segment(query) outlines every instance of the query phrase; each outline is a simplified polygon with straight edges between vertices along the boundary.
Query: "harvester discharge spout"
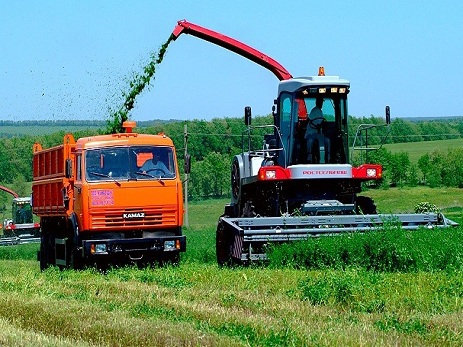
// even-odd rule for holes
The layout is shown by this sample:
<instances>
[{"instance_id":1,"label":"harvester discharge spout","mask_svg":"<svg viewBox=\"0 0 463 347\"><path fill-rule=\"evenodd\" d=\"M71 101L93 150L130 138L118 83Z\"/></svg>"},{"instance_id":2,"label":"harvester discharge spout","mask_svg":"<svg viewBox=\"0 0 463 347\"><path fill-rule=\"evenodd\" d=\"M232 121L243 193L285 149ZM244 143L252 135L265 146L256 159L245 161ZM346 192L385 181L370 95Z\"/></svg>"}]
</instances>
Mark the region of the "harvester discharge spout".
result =
<instances>
[{"instance_id":1,"label":"harvester discharge spout","mask_svg":"<svg viewBox=\"0 0 463 347\"><path fill-rule=\"evenodd\" d=\"M280 64L272 58L257 50L239 41L214 31L189 22L185 20L180 20L172 33L173 39L175 40L183 33L192 35L217 45L234 52L264 67L272 72L280 81L292 78L291 74Z\"/></svg>"}]
</instances>

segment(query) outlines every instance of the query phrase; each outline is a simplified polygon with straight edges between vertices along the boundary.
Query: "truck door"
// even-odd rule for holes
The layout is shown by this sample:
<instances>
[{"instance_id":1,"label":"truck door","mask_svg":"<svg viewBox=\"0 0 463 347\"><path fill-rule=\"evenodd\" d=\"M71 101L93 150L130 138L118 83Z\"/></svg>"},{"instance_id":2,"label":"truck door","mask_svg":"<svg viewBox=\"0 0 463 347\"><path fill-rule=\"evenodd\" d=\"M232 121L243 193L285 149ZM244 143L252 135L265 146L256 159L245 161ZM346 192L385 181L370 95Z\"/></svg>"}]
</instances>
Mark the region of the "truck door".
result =
<instances>
[{"instance_id":1,"label":"truck door","mask_svg":"<svg viewBox=\"0 0 463 347\"><path fill-rule=\"evenodd\" d=\"M75 175L74 194L74 210L76 214L79 224L79 228L82 228L82 225L80 225L82 219L80 217L82 214L83 209L82 178L82 154L80 153L76 155Z\"/></svg>"}]
</instances>

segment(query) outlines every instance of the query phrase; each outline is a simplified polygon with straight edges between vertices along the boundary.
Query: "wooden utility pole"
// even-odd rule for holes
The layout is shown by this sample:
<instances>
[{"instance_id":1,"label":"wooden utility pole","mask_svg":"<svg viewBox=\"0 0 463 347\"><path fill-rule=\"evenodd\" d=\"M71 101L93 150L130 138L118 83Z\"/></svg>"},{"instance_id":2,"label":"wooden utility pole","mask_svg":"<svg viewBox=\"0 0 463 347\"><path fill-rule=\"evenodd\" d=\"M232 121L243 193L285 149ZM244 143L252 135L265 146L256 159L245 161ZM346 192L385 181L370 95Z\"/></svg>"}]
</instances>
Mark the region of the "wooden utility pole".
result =
<instances>
[{"instance_id":1,"label":"wooden utility pole","mask_svg":"<svg viewBox=\"0 0 463 347\"><path fill-rule=\"evenodd\" d=\"M184 202L185 200L184 206L185 210L184 215L184 226L188 228L189 227L188 212L188 183L189 173L185 172L184 191ZM187 124L185 121L184 130L184 166L185 168L188 163L187 162L188 153L187 148L188 139Z\"/></svg>"}]
</instances>

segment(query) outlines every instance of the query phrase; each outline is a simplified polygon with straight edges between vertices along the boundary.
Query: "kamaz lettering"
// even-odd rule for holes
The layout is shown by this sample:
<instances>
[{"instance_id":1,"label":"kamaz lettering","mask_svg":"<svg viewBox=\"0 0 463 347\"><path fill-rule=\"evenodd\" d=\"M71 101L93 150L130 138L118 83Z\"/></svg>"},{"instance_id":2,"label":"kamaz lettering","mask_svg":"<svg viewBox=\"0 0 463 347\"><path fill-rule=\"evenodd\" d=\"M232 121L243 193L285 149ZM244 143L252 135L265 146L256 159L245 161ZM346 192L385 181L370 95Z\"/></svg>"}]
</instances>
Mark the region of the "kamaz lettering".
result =
<instances>
[{"instance_id":1,"label":"kamaz lettering","mask_svg":"<svg viewBox=\"0 0 463 347\"><path fill-rule=\"evenodd\" d=\"M143 218L145 217L145 212L140 212L138 213L124 213L123 216L124 219Z\"/></svg>"}]
</instances>

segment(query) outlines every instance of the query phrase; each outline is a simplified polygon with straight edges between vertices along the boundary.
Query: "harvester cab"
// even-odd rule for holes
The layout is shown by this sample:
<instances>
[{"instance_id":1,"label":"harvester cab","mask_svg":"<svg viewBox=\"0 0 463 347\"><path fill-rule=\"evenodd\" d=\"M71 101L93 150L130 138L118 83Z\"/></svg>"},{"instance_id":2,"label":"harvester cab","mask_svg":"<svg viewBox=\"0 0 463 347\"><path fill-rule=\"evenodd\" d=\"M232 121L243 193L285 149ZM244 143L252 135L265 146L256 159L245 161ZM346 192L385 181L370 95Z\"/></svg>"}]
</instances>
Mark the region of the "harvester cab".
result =
<instances>
[{"instance_id":1,"label":"harvester cab","mask_svg":"<svg viewBox=\"0 0 463 347\"><path fill-rule=\"evenodd\" d=\"M31 197L19 197L13 199L12 208L12 215L14 223L17 224L33 223L33 218L31 206Z\"/></svg>"},{"instance_id":2,"label":"harvester cab","mask_svg":"<svg viewBox=\"0 0 463 347\"><path fill-rule=\"evenodd\" d=\"M278 143L279 136L275 138L280 147L284 148L283 155L278 157L278 164L285 167L296 164L325 164L332 163L345 164L347 158L346 154L348 150L347 133L347 95L349 91L349 82L336 76L325 76L321 73L324 69L320 67L318 76L296 78L280 82L276 110L274 114L275 123L281 134L282 143Z\"/></svg>"},{"instance_id":3,"label":"harvester cab","mask_svg":"<svg viewBox=\"0 0 463 347\"><path fill-rule=\"evenodd\" d=\"M278 94L273 110L274 123L267 126L251 126L251 108L246 106L245 115L246 128L243 144L243 151L235 156L232 165L232 201L225 214L229 216L247 216L316 215L333 213L352 214L360 212L373 215L377 211L372 200L365 197L357 197L361 190L361 183L368 180L379 180L382 176L382 166L377 164L364 164L354 168L349 161L347 96L349 92L350 82L335 76L324 76L324 67L320 67L318 76L292 78L279 82ZM255 136L264 132L262 141L254 141Z\"/></svg>"}]
</instances>

